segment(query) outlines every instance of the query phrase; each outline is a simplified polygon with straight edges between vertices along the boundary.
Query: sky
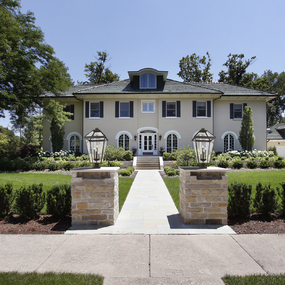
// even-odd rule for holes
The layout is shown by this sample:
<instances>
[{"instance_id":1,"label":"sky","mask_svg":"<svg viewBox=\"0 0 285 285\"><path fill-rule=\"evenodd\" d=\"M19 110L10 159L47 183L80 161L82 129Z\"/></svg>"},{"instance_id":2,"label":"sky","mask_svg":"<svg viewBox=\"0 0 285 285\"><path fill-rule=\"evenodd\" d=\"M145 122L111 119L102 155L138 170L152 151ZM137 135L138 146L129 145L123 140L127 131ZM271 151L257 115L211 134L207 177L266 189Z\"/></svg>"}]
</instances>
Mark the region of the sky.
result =
<instances>
[{"instance_id":1,"label":"sky","mask_svg":"<svg viewBox=\"0 0 285 285\"><path fill-rule=\"evenodd\" d=\"M84 64L96 61L97 51L106 51L110 58L106 65L112 72L117 73L122 80L128 78L128 71L133 71L148 67L159 70L168 71L168 78L181 81L177 74L179 70L179 62L183 57L195 53L201 57L208 51L212 61L211 71L215 82L219 79L218 73L224 69L223 65L226 61L229 54L244 54L246 59L256 56L256 61L246 70L262 75L265 70L271 70L279 73L285 70L285 61L283 57L285 49L284 29L285 25L285 0L241 0L237 1L219 0L148 0L141 1L129 0L29 0L21 0L21 12L25 13L29 10L33 12L36 19L36 24L44 33L46 42L54 48L57 57L69 68L69 72L73 81L87 81L84 72ZM9 119L7 115L5 119L0 118L0 125L7 127L9 123Z\"/></svg>"}]
</instances>

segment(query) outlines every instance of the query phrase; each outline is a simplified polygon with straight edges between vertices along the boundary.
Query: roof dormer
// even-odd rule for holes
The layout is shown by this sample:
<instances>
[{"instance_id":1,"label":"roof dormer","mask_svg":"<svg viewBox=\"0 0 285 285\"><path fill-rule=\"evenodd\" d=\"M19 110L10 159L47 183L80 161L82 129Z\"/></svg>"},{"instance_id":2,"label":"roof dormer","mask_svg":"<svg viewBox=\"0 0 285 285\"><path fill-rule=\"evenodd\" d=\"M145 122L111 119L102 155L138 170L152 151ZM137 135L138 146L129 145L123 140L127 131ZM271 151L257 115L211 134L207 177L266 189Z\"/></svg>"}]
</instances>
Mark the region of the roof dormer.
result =
<instances>
[{"instance_id":1,"label":"roof dormer","mask_svg":"<svg viewBox=\"0 0 285 285\"><path fill-rule=\"evenodd\" d=\"M145 68L138 71L130 71L128 72L131 82L132 86L134 89L143 90L162 90L166 81L168 72L166 71L159 71L155 69L149 68Z\"/></svg>"}]
</instances>

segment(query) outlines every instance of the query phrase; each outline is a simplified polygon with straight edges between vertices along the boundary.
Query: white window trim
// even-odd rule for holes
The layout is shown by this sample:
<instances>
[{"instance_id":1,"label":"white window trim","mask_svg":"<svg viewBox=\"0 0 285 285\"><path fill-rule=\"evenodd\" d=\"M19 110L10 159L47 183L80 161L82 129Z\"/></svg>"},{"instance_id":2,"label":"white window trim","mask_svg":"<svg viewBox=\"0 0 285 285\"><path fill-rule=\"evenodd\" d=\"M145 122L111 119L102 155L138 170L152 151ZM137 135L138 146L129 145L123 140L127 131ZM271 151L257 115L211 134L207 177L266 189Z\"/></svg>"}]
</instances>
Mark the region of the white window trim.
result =
<instances>
[{"instance_id":1,"label":"white window trim","mask_svg":"<svg viewBox=\"0 0 285 285\"><path fill-rule=\"evenodd\" d=\"M233 106L233 120L235 120L239 121L243 119L243 110L244 112L243 108L243 104L241 103L234 103ZM235 118L234 114L235 116L235 106L237 105L241 105L242 109L241 107L242 113L242 114L241 118Z\"/></svg>"},{"instance_id":2,"label":"white window trim","mask_svg":"<svg viewBox=\"0 0 285 285\"><path fill-rule=\"evenodd\" d=\"M222 141L226 135L229 134L233 135L236 140L238 139L238 136L236 135L237 134L232 131L227 131L223 133L221 137Z\"/></svg>"},{"instance_id":3,"label":"white window trim","mask_svg":"<svg viewBox=\"0 0 285 285\"><path fill-rule=\"evenodd\" d=\"M181 136L177 131L173 130L169 130L171 131L166 132L164 136L164 139L167 139L168 135L171 134L175 134L179 140L180 138L181 140Z\"/></svg>"},{"instance_id":4,"label":"white window trim","mask_svg":"<svg viewBox=\"0 0 285 285\"><path fill-rule=\"evenodd\" d=\"M67 137L66 138L67 142L68 140L68 150L70 150L70 140L73 135L74 137L74 135L79 137L80 141L80 148L79 152L82 152L82 138L81 134L80 134L77 132L71 132L73 133L69 133Z\"/></svg>"},{"instance_id":5,"label":"white window trim","mask_svg":"<svg viewBox=\"0 0 285 285\"><path fill-rule=\"evenodd\" d=\"M181 138L180 134L178 132L174 131L170 131L166 133L164 137L165 141L165 150L167 150L167 138L168 136L173 134L176 135L177 139L177 150L179 150L179 141ZM173 153L173 143L172 141L172 145L171 149Z\"/></svg>"},{"instance_id":6,"label":"white window trim","mask_svg":"<svg viewBox=\"0 0 285 285\"><path fill-rule=\"evenodd\" d=\"M140 89L157 89L157 76L155 74L151 73L144 73L140 75ZM155 87L149 87L149 75L152 74L154 76L155 80ZM142 82L141 80L141 76L144 76L142 75L147 75L147 87L142 87L141 82Z\"/></svg>"},{"instance_id":7,"label":"white window trim","mask_svg":"<svg viewBox=\"0 0 285 285\"><path fill-rule=\"evenodd\" d=\"M119 147L119 139L121 135L127 135L129 138L129 140L133 140L131 139L133 138L130 132L126 131L121 131L117 133L115 137L115 138L117 141L117 147ZM131 144L129 141L129 151L130 149Z\"/></svg>"},{"instance_id":8,"label":"white window trim","mask_svg":"<svg viewBox=\"0 0 285 285\"><path fill-rule=\"evenodd\" d=\"M141 103L141 112L144 113L155 113L155 100L142 100ZM143 111L143 103L153 103L153 111Z\"/></svg>"},{"instance_id":9,"label":"white window trim","mask_svg":"<svg viewBox=\"0 0 285 285\"><path fill-rule=\"evenodd\" d=\"M100 116L100 102L96 101L91 101L93 102L89 102L89 119L101 119ZM97 117L92 117L91 114L91 103L99 103L99 116Z\"/></svg>"},{"instance_id":10,"label":"white window trim","mask_svg":"<svg viewBox=\"0 0 285 285\"><path fill-rule=\"evenodd\" d=\"M177 102L168 101L170 102L166 101L166 118L178 118L177 115ZM167 107L168 103L175 103L175 116L167 116Z\"/></svg>"},{"instance_id":11,"label":"white window trim","mask_svg":"<svg viewBox=\"0 0 285 285\"><path fill-rule=\"evenodd\" d=\"M198 114L198 103L205 103L205 108L206 106L205 110L206 116L200 116L196 115L196 118L208 118L207 115L207 102L203 101L197 101L196 104L196 114Z\"/></svg>"}]
</instances>

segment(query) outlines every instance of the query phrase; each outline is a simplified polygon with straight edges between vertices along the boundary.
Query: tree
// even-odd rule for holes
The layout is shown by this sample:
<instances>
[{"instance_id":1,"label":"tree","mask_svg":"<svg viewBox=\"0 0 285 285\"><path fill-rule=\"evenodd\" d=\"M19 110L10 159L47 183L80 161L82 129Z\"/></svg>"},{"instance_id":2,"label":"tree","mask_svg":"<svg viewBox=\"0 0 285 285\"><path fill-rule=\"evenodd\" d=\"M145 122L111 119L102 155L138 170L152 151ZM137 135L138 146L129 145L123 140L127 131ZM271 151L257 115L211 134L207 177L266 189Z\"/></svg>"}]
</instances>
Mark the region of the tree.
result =
<instances>
[{"instance_id":1,"label":"tree","mask_svg":"<svg viewBox=\"0 0 285 285\"><path fill-rule=\"evenodd\" d=\"M54 100L50 100L48 105L44 106L45 113L46 111L45 118L51 123L50 127L51 135L51 140L52 144L53 152L57 152L61 150L62 150L64 142L64 124L69 121L71 120L67 117L73 114L64 111L65 106L60 104L59 102Z\"/></svg>"},{"instance_id":2,"label":"tree","mask_svg":"<svg viewBox=\"0 0 285 285\"><path fill-rule=\"evenodd\" d=\"M8 129L1 126L0 127L0 158L5 157L11 158L15 158L17 146L18 148L20 144L20 140L18 136L15 136L13 131L9 130Z\"/></svg>"},{"instance_id":3,"label":"tree","mask_svg":"<svg viewBox=\"0 0 285 285\"><path fill-rule=\"evenodd\" d=\"M243 150L251 151L253 149L255 140L254 137L254 133L252 115L252 111L251 107L246 106L243 115L242 123L241 125L241 129L239 133L239 141L241 146Z\"/></svg>"},{"instance_id":4,"label":"tree","mask_svg":"<svg viewBox=\"0 0 285 285\"><path fill-rule=\"evenodd\" d=\"M207 51L206 55L208 55L201 58L194 53L191 56L187 55L186 57L182 57L182 58L179 62L180 71L177 75L182 78L184 82L212 82L213 76L213 75L210 71L211 63L211 59L209 54Z\"/></svg>"},{"instance_id":5,"label":"tree","mask_svg":"<svg viewBox=\"0 0 285 285\"><path fill-rule=\"evenodd\" d=\"M107 58L108 56L106 52L99 52L97 51L98 56L97 60L99 61L92 62L89 64L85 64L85 68L84 71L86 72L85 75L88 79L90 84L103 84L110 83L114 81L118 81L120 79L119 78L118 74L114 73L111 72L109 68L105 67L105 63L107 62Z\"/></svg>"},{"instance_id":6,"label":"tree","mask_svg":"<svg viewBox=\"0 0 285 285\"><path fill-rule=\"evenodd\" d=\"M1 21L0 30L0 116L4 117L4 110L9 110L11 116L15 116L19 121L30 110L34 109L35 105L40 103L39 96L45 91L49 91L56 93L63 91L73 85L64 63L55 57L53 48L45 43L44 35L41 29L35 26L35 18L30 11L25 14L20 13L20 0L0 0L0 17Z\"/></svg>"},{"instance_id":7,"label":"tree","mask_svg":"<svg viewBox=\"0 0 285 285\"><path fill-rule=\"evenodd\" d=\"M244 54L231 54L231 52L228 56L228 60L222 65L227 67L227 71L223 71L219 72L219 77L220 77L218 81L221 82L233 84L238 85L242 85L242 81L248 67L253 61L256 57L254 56L247 60L244 59Z\"/></svg>"}]
</instances>

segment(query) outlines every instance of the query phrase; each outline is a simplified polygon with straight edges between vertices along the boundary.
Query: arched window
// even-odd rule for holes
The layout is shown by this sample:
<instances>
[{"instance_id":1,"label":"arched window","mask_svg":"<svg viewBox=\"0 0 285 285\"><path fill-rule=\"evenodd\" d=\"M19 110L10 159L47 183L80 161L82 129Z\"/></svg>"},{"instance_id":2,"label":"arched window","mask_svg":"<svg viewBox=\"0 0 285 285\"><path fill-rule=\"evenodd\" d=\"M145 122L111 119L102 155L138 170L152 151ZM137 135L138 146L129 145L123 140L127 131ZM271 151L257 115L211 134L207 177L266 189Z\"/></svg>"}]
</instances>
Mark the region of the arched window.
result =
<instances>
[{"instance_id":1,"label":"arched window","mask_svg":"<svg viewBox=\"0 0 285 285\"><path fill-rule=\"evenodd\" d=\"M226 152L230 150L235 150L235 139L233 135L232 134L228 134L224 136L224 152Z\"/></svg>"},{"instance_id":2,"label":"arched window","mask_svg":"<svg viewBox=\"0 0 285 285\"><path fill-rule=\"evenodd\" d=\"M172 133L167 136L167 143L166 141L167 145L166 150L168 153L172 153L173 151L178 149L178 139L176 134L175 134Z\"/></svg>"},{"instance_id":3,"label":"arched window","mask_svg":"<svg viewBox=\"0 0 285 285\"><path fill-rule=\"evenodd\" d=\"M80 152L80 138L76 135L72 135L69 140L69 150L71 150L75 152Z\"/></svg>"},{"instance_id":4,"label":"arched window","mask_svg":"<svg viewBox=\"0 0 285 285\"><path fill-rule=\"evenodd\" d=\"M130 139L128 135L124 133L125 134L121 134L119 137L118 141L118 145L119 147L123 147L125 151L126 150L129 150L129 143Z\"/></svg>"}]
</instances>

